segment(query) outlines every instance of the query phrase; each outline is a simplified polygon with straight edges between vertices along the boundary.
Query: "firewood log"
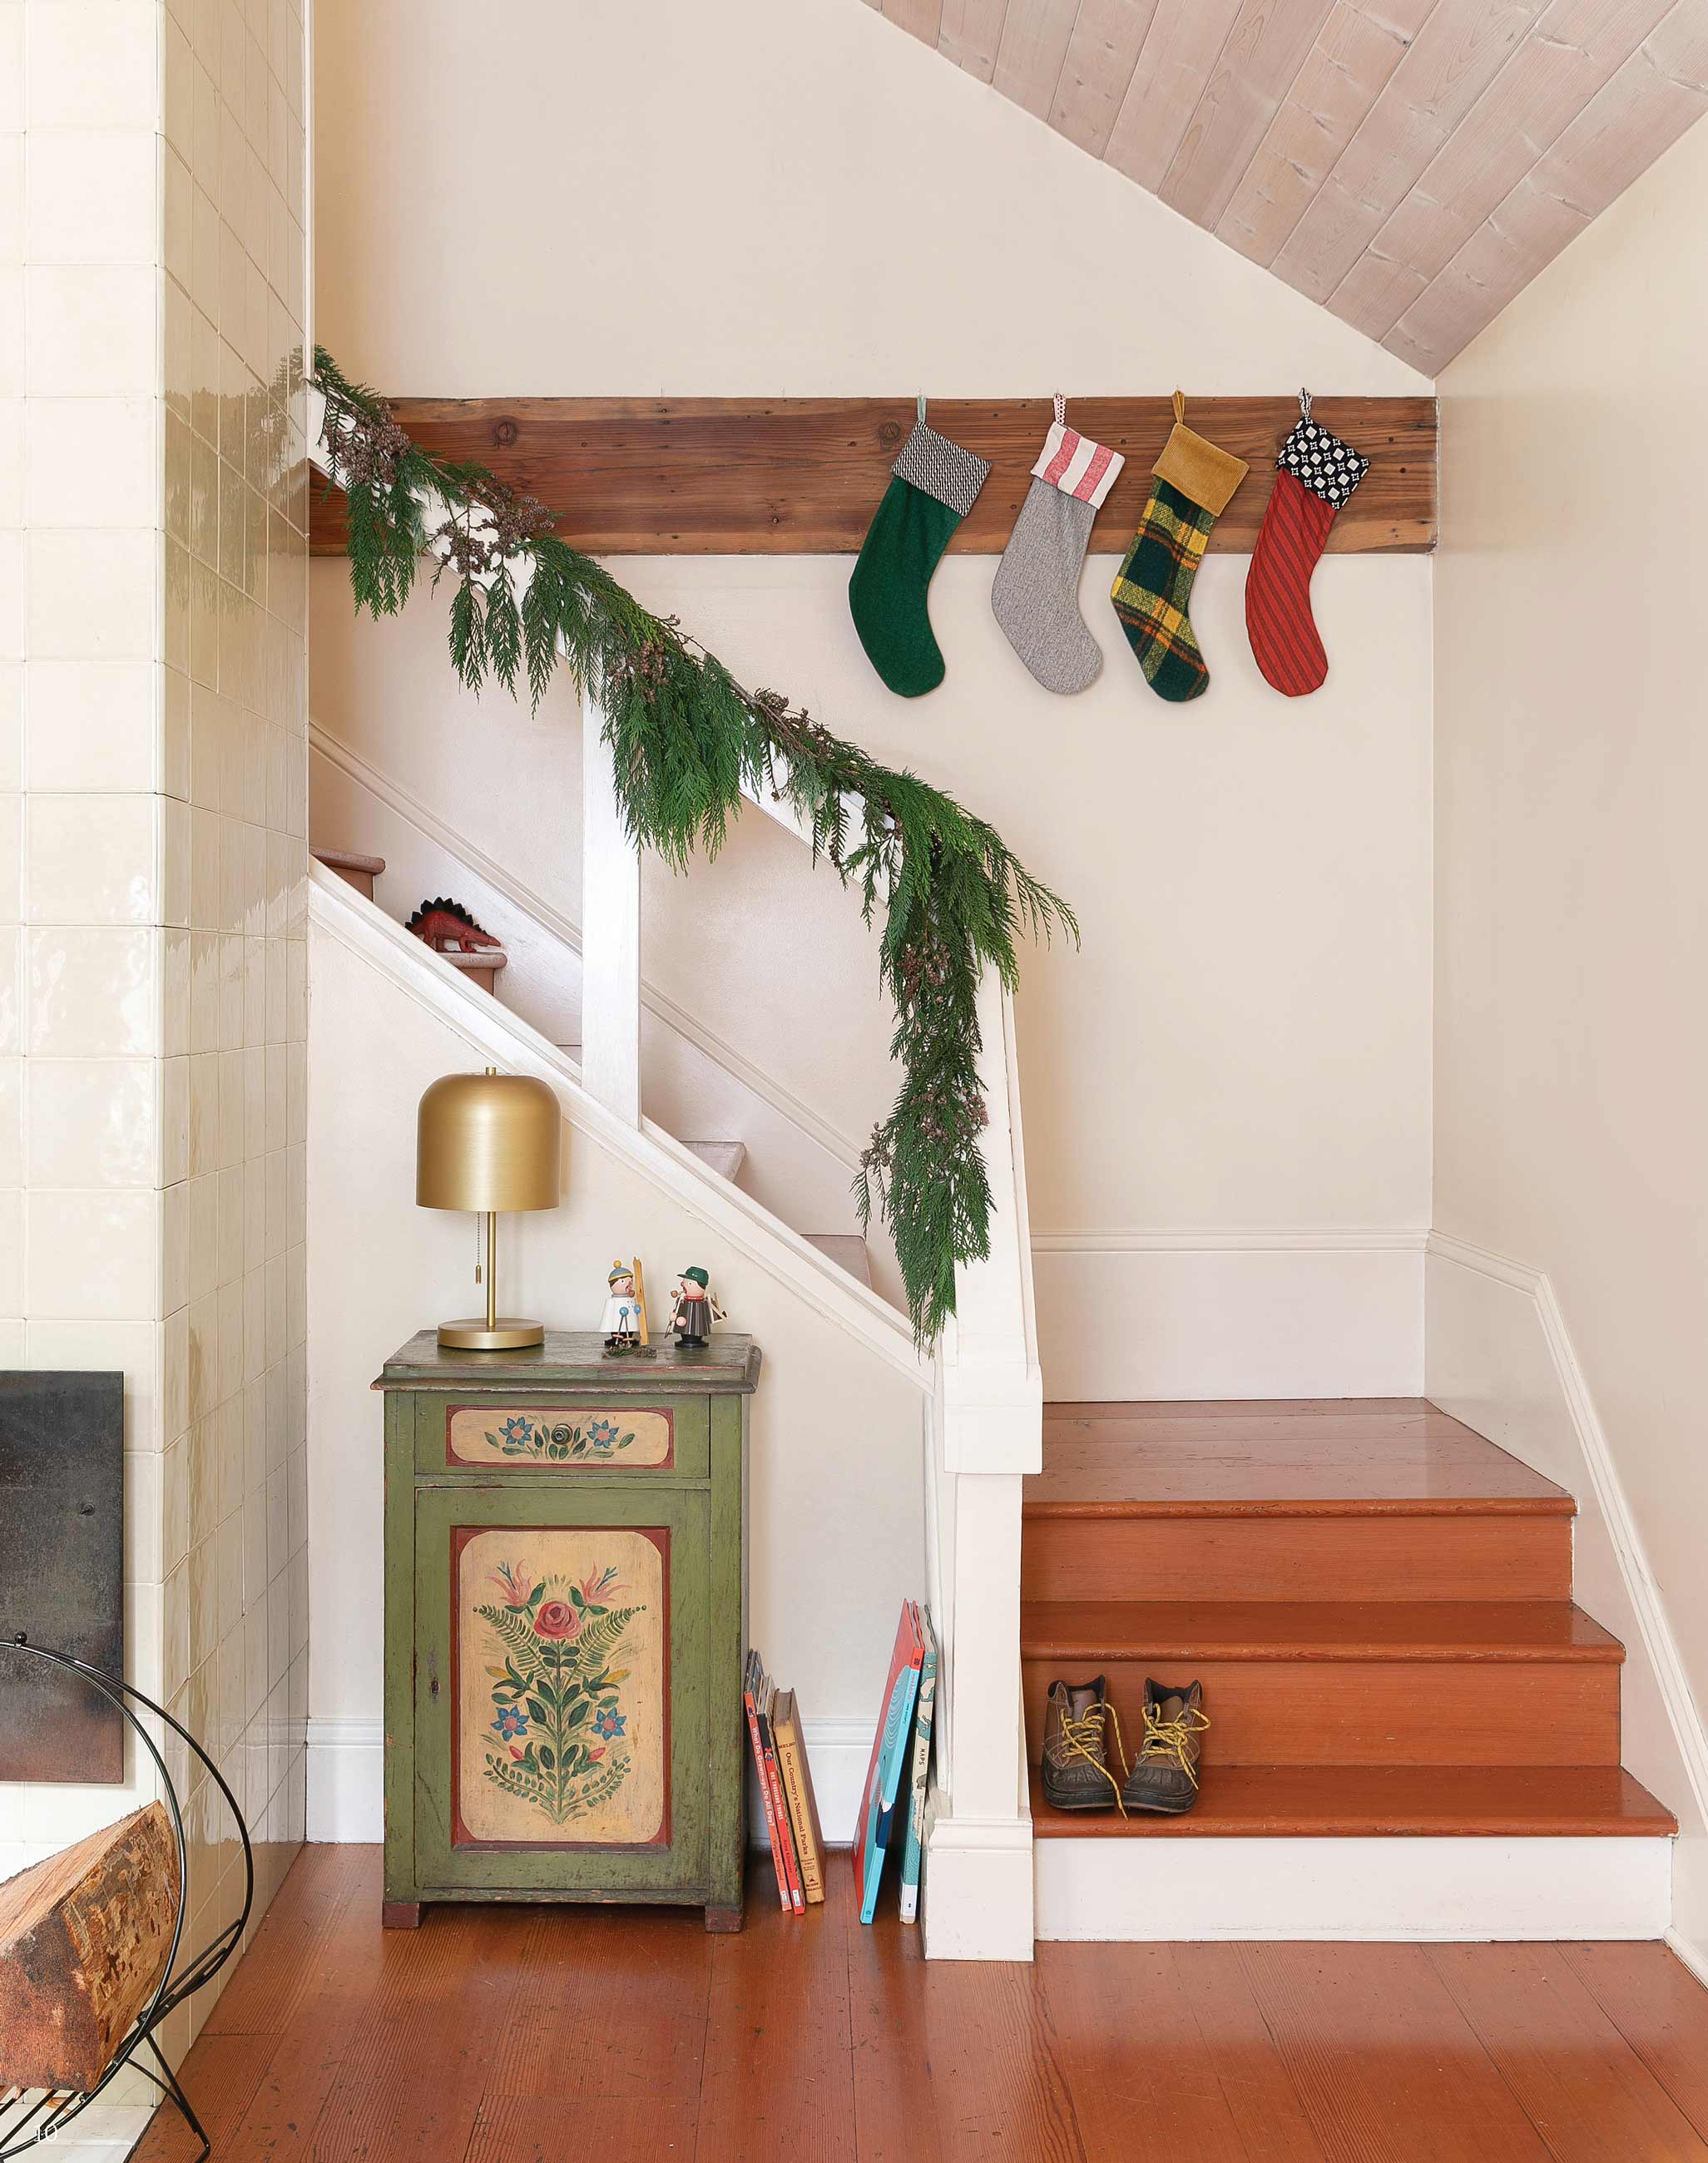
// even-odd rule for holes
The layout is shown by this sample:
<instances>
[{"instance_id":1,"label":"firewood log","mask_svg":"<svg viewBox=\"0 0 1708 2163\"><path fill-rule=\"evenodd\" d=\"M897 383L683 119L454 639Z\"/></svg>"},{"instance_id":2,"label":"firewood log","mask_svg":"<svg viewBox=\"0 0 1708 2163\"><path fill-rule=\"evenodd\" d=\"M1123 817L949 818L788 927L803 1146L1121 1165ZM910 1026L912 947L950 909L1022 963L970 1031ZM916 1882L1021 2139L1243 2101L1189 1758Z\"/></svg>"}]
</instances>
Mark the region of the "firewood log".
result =
<instances>
[{"instance_id":1,"label":"firewood log","mask_svg":"<svg viewBox=\"0 0 1708 2163\"><path fill-rule=\"evenodd\" d=\"M180 1892L178 1857L170 1821L160 1802L155 1801L0 1884L0 2087L92 2089L160 1982L170 1946Z\"/></svg>"}]
</instances>

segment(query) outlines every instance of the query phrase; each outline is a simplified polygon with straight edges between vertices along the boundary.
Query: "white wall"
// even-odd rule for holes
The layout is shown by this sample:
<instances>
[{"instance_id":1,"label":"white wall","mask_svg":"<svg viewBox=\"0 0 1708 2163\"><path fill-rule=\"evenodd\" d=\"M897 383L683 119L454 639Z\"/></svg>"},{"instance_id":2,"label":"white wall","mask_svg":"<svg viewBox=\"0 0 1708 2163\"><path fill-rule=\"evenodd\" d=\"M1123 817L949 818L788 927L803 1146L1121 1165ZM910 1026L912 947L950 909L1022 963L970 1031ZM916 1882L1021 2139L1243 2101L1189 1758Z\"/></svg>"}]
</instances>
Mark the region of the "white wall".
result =
<instances>
[{"instance_id":1,"label":"white wall","mask_svg":"<svg viewBox=\"0 0 1708 2163\"><path fill-rule=\"evenodd\" d=\"M1700 1703L1708 1684L1708 1579L1700 1565L1708 1486L1700 1410L1708 1384L1703 1304L1708 1275L1708 1029L1700 990L1708 881L1700 809L1708 793L1700 598L1708 559L1699 518L1708 453L1693 426L1708 328L1708 264L1700 244L1708 185L1708 128L1700 123L1484 332L1443 376L1444 529L1437 573L1438 754L1435 1224L1484 1262L1432 1283L1430 1382L1525 1454L1559 1427L1558 1371L1536 1351L1533 1317L1486 1265L1489 1255L1547 1280L1620 1493L1631 1581L1659 1619L1663 1692L1627 1708L1627 1762L1674 1767L1661 1792L1687 1821L1678 1868L1679 1924L1701 1956L1708 1941Z\"/></svg>"},{"instance_id":2,"label":"white wall","mask_svg":"<svg viewBox=\"0 0 1708 2163\"><path fill-rule=\"evenodd\" d=\"M1044 1355L1051 1395L1263 1394L1416 1388L1421 1380L1421 1250L1428 1181L1430 568L1424 558L1330 559L1316 589L1333 673L1315 698L1284 701L1257 676L1240 617L1246 558L1212 558L1194 604L1213 678L1206 698L1170 709L1146 688L1108 605L1112 560L1087 567L1083 606L1108 658L1096 689L1070 702L1040 691L998 634L988 610L992 558L950 558L932 588L948 683L926 700L900 702L878 683L851 635L843 559L630 559L617 568L651 603L678 608L747 680L783 685L836 728L956 788L1081 909L1085 949L1029 957L1019 1018ZM1427 387L1412 371L851 0L747 0L725 8L521 6L500 39L450 0L338 10L320 34L317 322L348 367L396 392L463 394L1109 390L1401 392ZM647 971L718 1034L735 1040L842 1134L862 1136L893 1095L872 945L835 884L762 827L688 881L648 875ZM422 600L401 626L353 625L338 565L313 573L314 705L320 724L576 914L576 753L567 699L532 718L499 695L461 699L448 680L440 609ZM502 217L466 181L490 120L511 209ZM1136 1294L1157 1324L1143 1335L1121 1324ZM520 204L550 205L550 233Z\"/></svg>"}]
</instances>

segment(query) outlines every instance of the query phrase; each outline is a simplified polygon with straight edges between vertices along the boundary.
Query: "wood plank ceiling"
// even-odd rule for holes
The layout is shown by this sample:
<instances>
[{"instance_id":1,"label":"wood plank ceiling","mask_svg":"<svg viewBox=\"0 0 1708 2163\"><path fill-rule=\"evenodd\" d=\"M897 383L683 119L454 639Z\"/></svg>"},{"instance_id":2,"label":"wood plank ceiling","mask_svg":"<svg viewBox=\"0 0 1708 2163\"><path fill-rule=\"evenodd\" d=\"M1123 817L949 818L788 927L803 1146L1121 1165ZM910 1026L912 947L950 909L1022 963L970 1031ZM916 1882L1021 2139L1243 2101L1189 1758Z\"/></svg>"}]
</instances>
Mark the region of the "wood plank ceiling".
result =
<instances>
[{"instance_id":1,"label":"wood plank ceiling","mask_svg":"<svg viewBox=\"0 0 1708 2163\"><path fill-rule=\"evenodd\" d=\"M1708 0L867 0L892 21L1432 377L1708 107Z\"/></svg>"}]
</instances>

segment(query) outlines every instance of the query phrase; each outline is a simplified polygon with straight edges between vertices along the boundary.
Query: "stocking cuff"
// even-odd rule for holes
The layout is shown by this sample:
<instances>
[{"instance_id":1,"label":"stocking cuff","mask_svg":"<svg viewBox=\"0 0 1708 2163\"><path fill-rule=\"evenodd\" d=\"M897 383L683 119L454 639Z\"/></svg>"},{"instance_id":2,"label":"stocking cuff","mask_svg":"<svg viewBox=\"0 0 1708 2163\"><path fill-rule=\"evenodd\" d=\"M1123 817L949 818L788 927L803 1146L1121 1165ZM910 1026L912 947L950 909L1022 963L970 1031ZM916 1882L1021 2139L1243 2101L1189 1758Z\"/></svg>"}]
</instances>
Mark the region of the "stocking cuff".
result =
<instances>
[{"instance_id":1,"label":"stocking cuff","mask_svg":"<svg viewBox=\"0 0 1708 2163\"><path fill-rule=\"evenodd\" d=\"M964 517L972 506L990 470L990 464L937 432L920 419L892 468L893 474Z\"/></svg>"},{"instance_id":2,"label":"stocking cuff","mask_svg":"<svg viewBox=\"0 0 1708 2163\"><path fill-rule=\"evenodd\" d=\"M1249 470L1246 463L1208 442L1178 420L1152 472L1213 516L1218 516Z\"/></svg>"},{"instance_id":3,"label":"stocking cuff","mask_svg":"<svg viewBox=\"0 0 1708 2163\"><path fill-rule=\"evenodd\" d=\"M1031 470L1032 475L1046 481L1066 495L1100 509L1124 466L1124 456L1079 434L1062 422L1051 425L1043 449Z\"/></svg>"},{"instance_id":4,"label":"stocking cuff","mask_svg":"<svg viewBox=\"0 0 1708 2163\"><path fill-rule=\"evenodd\" d=\"M1277 468L1291 473L1307 490L1338 511L1357 488L1369 469L1370 461L1307 416L1300 420L1287 436L1277 457Z\"/></svg>"}]
</instances>

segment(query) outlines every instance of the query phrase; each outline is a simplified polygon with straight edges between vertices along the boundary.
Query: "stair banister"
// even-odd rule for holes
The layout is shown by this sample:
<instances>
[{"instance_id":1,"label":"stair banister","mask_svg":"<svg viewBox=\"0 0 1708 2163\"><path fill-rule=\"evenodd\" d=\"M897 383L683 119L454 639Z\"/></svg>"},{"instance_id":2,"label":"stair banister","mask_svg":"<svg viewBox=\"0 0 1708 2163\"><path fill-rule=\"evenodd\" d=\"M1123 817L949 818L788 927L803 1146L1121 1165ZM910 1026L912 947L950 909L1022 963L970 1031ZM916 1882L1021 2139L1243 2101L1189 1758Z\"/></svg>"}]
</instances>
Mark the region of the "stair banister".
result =
<instances>
[{"instance_id":1,"label":"stair banister","mask_svg":"<svg viewBox=\"0 0 1708 2163\"><path fill-rule=\"evenodd\" d=\"M932 1393L922 1401L927 1585L941 1642L940 1710L922 1915L927 1956L1029 1961L1033 1955L1033 1873L1019 1662L1022 1479L1042 1467L1042 1387L1037 1354L1013 1001L993 971L980 985L981 1070L988 1118L981 1139L993 1196L988 1258L956 1267L956 1311L935 1355ZM601 714L591 693L584 695L583 1087L627 1126L640 1127L640 872L638 851L622 823ZM810 826L784 795L743 787L756 808L808 843ZM308 417L312 460L324 474L323 397L310 385ZM437 498L422 505L431 527Z\"/></svg>"}]
</instances>

